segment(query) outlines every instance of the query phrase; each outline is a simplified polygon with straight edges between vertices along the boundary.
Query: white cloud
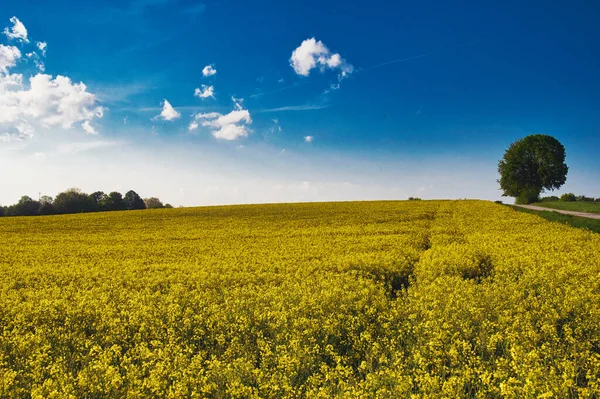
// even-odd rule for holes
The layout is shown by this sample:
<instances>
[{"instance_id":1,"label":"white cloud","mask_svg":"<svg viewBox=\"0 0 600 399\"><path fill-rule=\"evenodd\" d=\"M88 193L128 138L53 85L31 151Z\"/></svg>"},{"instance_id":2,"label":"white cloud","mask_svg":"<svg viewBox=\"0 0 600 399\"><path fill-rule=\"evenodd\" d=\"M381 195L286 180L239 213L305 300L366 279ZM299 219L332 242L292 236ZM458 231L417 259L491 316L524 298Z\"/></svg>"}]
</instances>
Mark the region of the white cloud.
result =
<instances>
[{"instance_id":1,"label":"white cloud","mask_svg":"<svg viewBox=\"0 0 600 399\"><path fill-rule=\"evenodd\" d=\"M321 41L317 41L314 37L303 41L299 47L294 50L290 59L290 63L297 75L308 76L311 70L319 66L322 71L326 69L340 69L339 79L340 79L353 72L353 66L346 61L337 53L332 53Z\"/></svg>"},{"instance_id":2,"label":"white cloud","mask_svg":"<svg viewBox=\"0 0 600 399\"><path fill-rule=\"evenodd\" d=\"M11 28L5 27L4 34L10 39L15 39L20 40L29 43L27 30L21 21L14 15L9 21L13 24Z\"/></svg>"},{"instance_id":3,"label":"white cloud","mask_svg":"<svg viewBox=\"0 0 600 399\"><path fill-rule=\"evenodd\" d=\"M325 62L329 68L335 68L341 65L342 64L342 60L340 55L336 53L337 54L333 54L330 58L326 59L325 58Z\"/></svg>"},{"instance_id":4,"label":"white cloud","mask_svg":"<svg viewBox=\"0 0 600 399\"><path fill-rule=\"evenodd\" d=\"M197 129L200 125L210 128L212 133L215 138L225 140L236 140L249 135L250 131L247 125L251 124L252 120L249 111L241 108L241 103L235 102L236 109L227 114L221 114L216 112L204 113L197 113L189 126L190 131Z\"/></svg>"},{"instance_id":5,"label":"white cloud","mask_svg":"<svg viewBox=\"0 0 600 399\"><path fill-rule=\"evenodd\" d=\"M8 72L8 68L15 66L17 61L23 56L20 51L17 47L11 46L0 45L0 73L7 74Z\"/></svg>"},{"instance_id":6,"label":"white cloud","mask_svg":"<svg viewBox=\"0 0 600 399\"><path fill-rule=\"evenodd\" d=\"M273 122L275 126L274 126L270 128L270 133L275 133L275 131L277 131L282 132L282 128L280 124L279 123L279 119L275 118L276 119L272 119L272 123Z\"/></svg>"},{"instance_id":7,"label":"white cloud","mask_svg":"<svg viewBox=\"0 0 600 399\"><path fill-rule=\"evenodd\" d=\"M19 74L10 74L4 76L0 75L0 130L12 127L19 132L18 137L22 139L33 136L36 127L48 128L53 127L71 128L75 123L89 122L94 118L102 118L104 109L97 102L94 94L88 92L85 83L74 83L68 78L60 75L53 79L50 75L40 74L30 77L28 88L23 82L23 76Z\"/></svg>"},{"instance_id":8,"label":"white cloud","mask_svg":"<svg viewBox=\"0 0 600 399\"><path fill-rule=\"evenodd\" d=\"M47 43L45 42L36 42L36 45L38 49L42 52L42 56L44 56L46 55L47 47Z\"/></svg>"},{"instance_id":9,"label":"white cloud","mask_svg":"<svg viewBox=\"0 0 600 399\"><path fill-rule=\"evenodd\" d=\"M44 72L45 70L45 66L43 62L41 60L39 56L36 52L31 52L26 54L27 58L32 59L34 63L40 72Z\"/></svg>"},{"instance_id":10,"label":"white cloud","mask_svg":"<svg viewBox=\"0 0 600 399\"><path fill-rule=\"evenodd\" d=\"M236 110L241 110L243 109L243 105L244 99L242 98L237 98L234 96L232 96L231 99L234 103Z\"/></svg>"},{"instance_id":11,"label":"white cloud","mask_svg":"<svg viewBox=\"0 0 600 399\"><path fill-rule=\"evenodd\" d=\"M304 136L304 141L308 143L309 143L313 142L314 138L315 137L308 135L310 136Z\"/></svg>"},{"instance_id":12,"label":"white cloud","mask_svg":"<svg viewBox=\"0 0 600 399\"><path fill-rule=\"evenodd\" d=\"M86 133L91 134L97 134L97 131L93 128L95 127L91 126L88 120L87 120L82 123L82 127L85 131Z\"/></svg>"},{"instance_id":13,"label":"white cloud","mask_svg":"<svg viewBox=\"0 0 600 399\"><path fill-rule=\"evenodd\" d=\"M213 132L213 136L218 139L229 140L236 140L242 137L248 137L249 131L246 126L233 124L229 124L224 126L217 131Z\"/></svg>"},{"instance_id":14,"label":"white cloud","mask_svg":"<svg viewBox=\"0 0 600 399\"><path fill-rule=\"evenodd\" d=\"M164 120L171 121L179 118L182 115L177 111L176 111L166 99L164 99L163 104L163 108L161 113L152 119L158 119L162 118Z\"/></svg>"},{"instance_id":15,"label":"white cloud","mask_svg":"<svg viewBox=\"0 0 600 399\"><path fill-rule=\"evenodd\" d=\"M105 109L98 103L96 96L88 91L84 83L73 83L69 77L59 75L55 77L47 74L39 73L29 76L26 80L22 74L10 73L9 69L16 66L18 61L22 59L21 51L14 46L0 45L0 136L2 141L24 140L32 137L37 129L41 128L46 129L54 127L60 127L64 129L72 128L74 124L80 124L88 133L95 132L90 123L94 118L102 118ZM28 43L27 30L17 17L10 18L13 26L5 29L4 34L10 39L16 39ZM42 73L45 67L38 53L32 51L26 54L27 59L32 60ZM46 42L36 42L36 46L44 56L47 46Z\"/></svg>"},{"instance_id":16,"label":"white cloud","mask_svg":"<svg viewBox=\"0 0 600 399\"><path fill-rule=\"evenodd\" d=\"M21 122L13 126L3 127L4 131L0 132L0 143L5 143L18 141L22 141L33 137L34 133L34 129L29 125L25 123Z\"/></svg>"},{"instance_id":17,"label":"white cloud","mask_svg":"<svg viewBox=\"0 0 600 399\"><path fill-rule=\"evenodd\" d=\"M194 96L204 99L204 98L208 98L210 97L215 98L214 93L214 86L201 85L201 89L196 87L194 94Z\"/></svg>"},{"instance_id":18,"label":"white cloud","mask_svg":"<svg viewBox=\"0 0 600 399\"><path fill-rule=\"evenodd\" d=\"M323 94L327 94L329 93L337 90L340 89L340 84L338 83L331 83L328 88L324 90Z\"/></svg>"},{"instance_id":19,"label":"white cloud","mask_svg":"<svg viewBox=\"0 0 600 399\"><path fill-rule=\"evenodd\" d=\"M79 152L83 152L92 150L100 148L109 147L115 146L121 144L116 141L105 141L97 140L99 141L83 142L77 142L62 144L57 147L57 154L75 154Z\"/></svg>"},{"instance_id":20,"label":"white cloud","mask_svg":"<svg viewBox=\"0 0 600 399\"><path fill-rule=\"evenodd\" d=\"M295 111L301 111L318 110L328 108L329 106L328 104L318 105L313 105L310 104L306 105L288 106L273 108L259 109L253 112L258 113L269 113L274 112Z\"/></svg>"},{"instance_id":21,"label":"white cloud","mask_svg":"<svg viewBox=\"0 0 600 399\"><path fill-rule=\"evenodd\" d=\"M212 65L208 65L204 67L202 71L204 77L212 76L216 74L217 72L217 71Z\"/></svg>"}]
</instances>

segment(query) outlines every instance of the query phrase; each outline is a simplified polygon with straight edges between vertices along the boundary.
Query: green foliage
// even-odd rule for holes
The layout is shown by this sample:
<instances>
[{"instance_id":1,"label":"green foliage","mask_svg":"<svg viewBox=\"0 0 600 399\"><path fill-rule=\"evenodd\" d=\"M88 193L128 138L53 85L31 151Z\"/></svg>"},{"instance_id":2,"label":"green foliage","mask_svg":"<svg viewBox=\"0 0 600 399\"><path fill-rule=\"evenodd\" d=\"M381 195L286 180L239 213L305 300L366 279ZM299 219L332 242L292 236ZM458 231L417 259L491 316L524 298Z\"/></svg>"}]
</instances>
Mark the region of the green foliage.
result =
<instances>
[{"instance_id":1,"label":"green foliage","mask_svg":"<svg viewBox=\"0 0 600 399\"><path fill-rule=\"evenodd\" d=\"M94 205L87 194L76 188L71 188L57 195L53 203L54 209L57 214L64 214L90 212L94 209Z\"/></svg>"},{"instance_id":2,"label":"green foliage","mask_svg":"<svg viewBox=\"0 0 600 399\"><path fill-rule=\"evenodd\" d=\"M556 202L560 200L559 197L555 196L545 196L547 197L542 197L540 198L540 202Z\"/></svg>"},{"instance_id":3,"label":"green foliage","mask_svg":"<svg viewBox=\"0 0 600 399\"><path fill-rule=\"evenodd\" d=\"M566 194L562 194L560 198L560 201L567 202L575 202L577 199L576 195L572 193L564 193Z\"/></svg>"},{"instance_id":4,"label":"green foliage","mask_svg":"<svg viewBox=\"0 0 600 399\"><path fill-rule=\"evenodd\" d=\"M23 196L18 203L7 207L0 207L0 216L30 216L60 214L83 213L89 212L123 210L146 209L146 204L136 192L130 191L126 193L125 198L118 192L112 192L108 195L101 191L97 191L89 195L76 188L75 187L58 194L54 200L49 196L41 196L40 201L35 201L27 196ZM148 199L151 204L150 208L155 207L173 207L168 204L164 206L157 198L152 198Z\"/></svg>"},{"instance_id":5,"label":"green foliage","mask_svg":"<svg viewBox=\"0 0 600 399\"><path fill-rule=\"evenodd\" d=\"M528 136L511 144L505 153L503 159L499 161L498 168L500 176L499 182L504 196L515 197L517 203L525 204L538 201L540 193L544 190L552 190L557 189L565 183L568 170L565 160L565 150L563 145L552 136L537 134Z\"/></svg>"},{"instance_id":6,"label":"green foliage","mask_svg":"<svg viewBox=\"0 0 600 399\"><path fill-rule=\"evenodd\" d=\"M586 195L579 195L576 200L578 201L576 202L594 202L594 198L585 196Z\"/></svg>"},{"instance_id":7,"label":"green foliage","mask_svg":"<svg viewBox=\"0 0 600 399\"><path fill-rule=\"evenodd\" d=\"M524 188L519 194L516 198L515 201L516 204L529 204L540 201L539 200L539 190L535 188Z\"/></svg>"},{"instance_id":8,"label":"green foliage","mask_svg":"<svg viewBox=\"0 0 600 399\"><path fill-rule=\"evenodd\" d=\"M39 214L40 202L34 200L28 196L22 196L18 203L17 203L12 210L15 216L34 216Z\"/></svg>"},{"instance_id":9,"label":"green foliage","mask_svg":"<svg viewBox=\"0 0 600 399\"><path fill-rule=\"evenodd\" d=\"M411 201L416 201L421 200L421 198L415 197L408 197L408 200Z\"/></svg>"},{"instance_id":10,"label":"green foliage","mask_svg":"<svg viewBox=\"0 0 600 399\"><path fill-rule=\"evenodd\" d=\"M549 221L562 223L573 227L587 229L600 234L600 220L563 214L557 212L549 211L539 211L523 208L518 207L514 207L515 210L522 212L534 214L539 216Z\"/></svg>"},{"instance_id":11,"label":"green foliage","mask_svg":"<svg viewBox=\"0 0 600 399\"><path fill-rule=\"evenodd\" d=\"M49 196L43 196L40 198L40 202L39 215L50 215L55 214L55 209L53 203L53 198Z\"/></svg>"},{"instance_id":12,"label":"green foliage","mask_svg":"<svg viewBox=\"0 0 600 399\"><path fill-rule=\"evenodd\" d=\"M110 192L104 199L101 206L103 210L108 211L112 211L125 210L127 209L127 205L124 200L122 196L119 192Z\"/></svg>"},{"instance_id":13,"label":"green foliage","mask_svg":"<svg viewBox=\"0 0 600 399\"><path fill-rule=\"evenodd\" d=\"M89 195L89 200L92 205L93 212L94 211L104 211L104 205L106 204L108 197L104 192L100 191L97 191Z\"/></svg>"},{"instance_id":14,"label":"green foliage","mask_svg":"<svg viewBox=\"0 0 600 399\"><path fill-rule=\"evenodd\" d=\"M173 208L173 206L171 204L167 203L164 205L164 208Z\"/></svg>"},{"instance_id":15,"label":"green foliage","mask_svg":"<svg viewBox=\"0 0 600 399\"><path fill-rule=\"evenodd\" d=\"M148 198L144 199L145 204L147 209L156 209L163 208L165 207L161 201L158 198L154 197L150 197L152 198Z\"/></svg>"},{"instance_id":16,"label":"green foliage","mask_svg":"<svg viewBox=\"0 0 600 399\"><path fill-rule=\"evenodd\" d=\"M127 210L137 210L146 209L146 205L145 203L137 193L132 190L129 190L125 195L124 199L125 205Z\"/></svg>"},{"instance_id":17,"label":"green foliage","mask_svg":"<svg viewBox=\"0 0 600 399\"><path fill-rule=\"evenodd\" d=\"M0 219L0 398L298 398L594 398L600 396L600 283L600 236L484 201L380 201L374 202L259 205L63 215L54 218Z\"/></svg>"},{"instance_id":18,"label":"green foliage","mask_svg":"<svg viewBox=\"0 0 600 399\"><path fill-rule=\"evenodd\" d=\"M499 204L503 204L503 201L499 200L495 200L497 201L494 201L494 203Z\"/></svg>"}]
</instances>

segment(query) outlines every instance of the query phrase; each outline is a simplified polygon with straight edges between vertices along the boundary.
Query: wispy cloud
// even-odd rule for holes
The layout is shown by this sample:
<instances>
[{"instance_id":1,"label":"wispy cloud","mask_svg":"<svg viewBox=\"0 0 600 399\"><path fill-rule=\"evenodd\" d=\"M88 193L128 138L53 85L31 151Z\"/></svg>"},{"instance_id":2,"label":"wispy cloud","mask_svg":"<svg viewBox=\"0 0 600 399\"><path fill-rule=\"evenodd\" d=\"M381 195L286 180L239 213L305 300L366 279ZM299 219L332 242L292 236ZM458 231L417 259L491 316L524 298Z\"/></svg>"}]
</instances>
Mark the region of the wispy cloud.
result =
<instances>
[{"instance_id":1,"label":"wispy cloud","mask_svg":"<svg viewBox=\"0 0 600 399\"><path fill-rule=\"evenodd\" d=\"M247 96L251 98L256 98L264 95L282 91L290 89L304 85L308 83L309 82L304 82L306 83L298 83L288 86L272 90L254 94L252 95Z\"/></svg>"},{"instance_id":2,"label":"wispy cloud","mask_svg":"<svg viewBox=\"0 0 600 399\"><path fill-rule=\"evenodd\" d=\"M108 147L114 147L122 143L118 141L110 141L96 140L98 141L82 142L77 142L62 144L57 147L57 153L60 154L77 154L75 153L90 151L96 149Z\"/></svg>"},{"instance_id":3,"label":"wispy cloud","mask_svg":"<svg viewBox=\"0 0 600 399\"><path fill-rule=\"evenodd\" d=\"M140 94L157 87L152 83L145 83L137 82L135 83L131 83L108 85L99 86L94 89L97 98L100 102L108 104L128 102L130 98L139 94Z\"/></svg>"},{"instance_id":4,"label":"wispy cloud","mask_svg":"<svg viewBox=\"0 0 600 399\"><path fill-rule=\"evenodd\" d=\"M177 106L177 109L181 111L192 111L194 112L211 110L218 109L229 109L229 107L223 106ZM156 112L161 111L164 107L153 106L149 107L126 107L120 108L121 111L130 112Z\"/></svg>"},{"instance_id":5,"label":"wispy cloud","mask_svg":"<svg viewBox=\"0 0 600 399\"><path fill-rule=\"evenodd\" d=\"M371 69L402 62L409 61L409 60L421 58L430 56L438 54L440 54L440 52L427 52L429 53L425 53L398 59L385 62L374 65L364 69Z\"/></svg>"},{"instance_id":6,"label":"wispy cloud","mask_svg":"<svg viewBox=\"0 0 600 399\"><path fill-rule=\"evenodd\" d=\"M254 113L266 113L274 112L297 111L304 111L324 109L330 106L327 104L314 105L308 104L306 105L302 105L288 106L273 108L262 109L254 111Z\"/></svg>"}]
</instances>

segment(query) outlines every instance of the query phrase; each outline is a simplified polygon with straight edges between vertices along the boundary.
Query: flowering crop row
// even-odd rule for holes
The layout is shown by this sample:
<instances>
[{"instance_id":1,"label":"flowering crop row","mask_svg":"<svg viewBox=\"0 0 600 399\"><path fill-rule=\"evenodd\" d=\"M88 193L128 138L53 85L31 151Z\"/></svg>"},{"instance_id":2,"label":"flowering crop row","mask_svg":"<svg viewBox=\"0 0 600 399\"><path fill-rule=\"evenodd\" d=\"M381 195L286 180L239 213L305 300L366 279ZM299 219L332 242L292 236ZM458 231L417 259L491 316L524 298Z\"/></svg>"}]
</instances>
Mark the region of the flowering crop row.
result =
<instances>
[{"instance_id":1,"label":"flowering crop row","mask_svg":"<svg viewBox=\"0 0 600 399\"><path fill-rule=\"evenodd\" d=\"M415 201L261 205L119 212L0 220L0 398L320 398L343 397L370 398L528 398L532 397L591 398L600 397L600 235L553 223L494 204L481 201Z\"/></svg>"}]
</instances>

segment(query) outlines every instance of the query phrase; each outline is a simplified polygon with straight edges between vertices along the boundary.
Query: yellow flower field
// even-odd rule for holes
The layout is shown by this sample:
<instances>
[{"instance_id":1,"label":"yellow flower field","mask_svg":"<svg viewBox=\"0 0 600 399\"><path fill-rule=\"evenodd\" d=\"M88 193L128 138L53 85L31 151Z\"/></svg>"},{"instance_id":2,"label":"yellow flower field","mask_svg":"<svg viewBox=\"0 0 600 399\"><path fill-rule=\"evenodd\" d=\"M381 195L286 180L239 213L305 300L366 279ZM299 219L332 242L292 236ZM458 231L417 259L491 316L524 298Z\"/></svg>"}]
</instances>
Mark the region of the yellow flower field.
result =
<instances>
[{"instance_id":1,"label":"yellow flower field","mask_svg":"<svg viewBox=\"0 0 600 399\"><path fill-rule=\"evenodd\" d=\"M259 205L150 210L42 217L0 219L0 398L437 398L600 398L600 235L556 224L485 201L408 201Z\"/></svg>"}]
</instances>

